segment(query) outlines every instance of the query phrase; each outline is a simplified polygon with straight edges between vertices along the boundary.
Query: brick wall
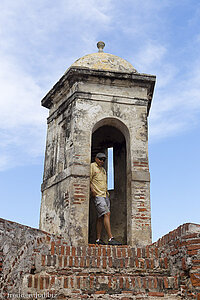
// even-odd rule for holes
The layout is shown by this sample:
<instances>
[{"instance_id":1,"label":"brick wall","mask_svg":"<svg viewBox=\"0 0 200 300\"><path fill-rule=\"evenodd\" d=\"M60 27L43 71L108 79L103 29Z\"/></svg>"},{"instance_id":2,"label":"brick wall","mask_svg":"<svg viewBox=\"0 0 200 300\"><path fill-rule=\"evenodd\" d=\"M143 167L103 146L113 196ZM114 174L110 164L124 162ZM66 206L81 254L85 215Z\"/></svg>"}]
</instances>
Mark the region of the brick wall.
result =
<instances>
[{"instance_id":1,"label":"brick wall","mask_svg":"<svg viewBox=\"0 0 200 300\"><path fill-rule=\"evenodd\" d=\"M45 232L5 220L0 219L1 246L0 255L0 291L2 300L21 295L21 299L30 299L29 294L33 297L37 294L45 299L96 299L182 299L199 299L200 295L200 225L192 224L184 224L149 246L141 248L132 248L128 246L98 246L92 245L75 247L67 244L63 237L51 235Z\"/></svg>"}]
</instances>

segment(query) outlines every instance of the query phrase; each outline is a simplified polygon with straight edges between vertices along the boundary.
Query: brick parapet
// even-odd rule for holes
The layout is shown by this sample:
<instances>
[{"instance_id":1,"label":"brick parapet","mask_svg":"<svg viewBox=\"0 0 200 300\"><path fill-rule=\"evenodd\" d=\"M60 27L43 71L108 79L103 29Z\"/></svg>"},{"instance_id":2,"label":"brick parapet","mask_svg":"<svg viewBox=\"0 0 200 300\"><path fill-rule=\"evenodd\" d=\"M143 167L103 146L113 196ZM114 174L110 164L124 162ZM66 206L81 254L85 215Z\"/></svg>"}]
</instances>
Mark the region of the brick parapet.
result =
<instances>
[{"instance_id":1,"label":"brick parapet","mask_svg":"<svg viewBox=\"0 0 200 300\"><path fill-rule=\"evenodd\" d=\"M200 293L200 225L198 224L187 223L180 226L176 229L170 232L164 236L156 242L149 246L149 251L156 253L158 257L165 257L169 260L169 264L170 274L177 277L181 291L182 297L189 298L195 298L196 300L196 295Z\"/></svg>"},{"instance_id":2,"label":"brick parapet","mask_svg":"<svg viewBox=\"0 0 200 300\"><path fill-rule=\"evenodd\" d=\"M115 300L130 297L126 299L138 299L138 297L152 299L176 299L180 296L186 299L198 299L200 292L200 225L192 224L184 224L152 244L141 248L135 248L128 246L100 246L92 245L75 247L67 244L63 237L51 235L45 232L12 222L0 219L1 246L0 251L0 271L2 266L2 274L0 286L0 292L6 298L6 293L16 293L20 289L30 294L48 292L57 293L63 299L82 299L86 296L96 299L97 295L104 295L103 298L116 296ZM70 298L72 294L78 298Z\"/></svg>"}]
</instances>

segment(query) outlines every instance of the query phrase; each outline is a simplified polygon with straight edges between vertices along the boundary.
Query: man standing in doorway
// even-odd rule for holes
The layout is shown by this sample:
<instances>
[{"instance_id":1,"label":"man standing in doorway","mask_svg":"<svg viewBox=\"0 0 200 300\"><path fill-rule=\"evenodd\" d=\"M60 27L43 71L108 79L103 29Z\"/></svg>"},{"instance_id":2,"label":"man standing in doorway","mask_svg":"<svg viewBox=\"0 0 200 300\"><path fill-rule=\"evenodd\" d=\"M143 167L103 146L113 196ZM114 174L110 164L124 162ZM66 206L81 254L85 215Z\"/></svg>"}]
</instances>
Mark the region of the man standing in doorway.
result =
<instances>
[{"instance_id":1,"label":"man standing in doorway","mask_svg":"<svg viewBox=\"0 0 200 300\"><path fill-rule=\"evenodd\" d=\"M104 224L108 237L108 245L121 245L121 243L120 243L114 239L111 232L110 219L110 204L109 195L107 189L107 177L105 169L103 167L104 163L106 159L106 155L103 153L98 153L95 158L95 162L91 163L90 182L90 186L92 195L94 198L94 202L96 209L97 213L97 217L98 217L96 226L97 236L96 244L106 244L101 240L101 236L102 226Z\"/></svg>"}]
</instances>

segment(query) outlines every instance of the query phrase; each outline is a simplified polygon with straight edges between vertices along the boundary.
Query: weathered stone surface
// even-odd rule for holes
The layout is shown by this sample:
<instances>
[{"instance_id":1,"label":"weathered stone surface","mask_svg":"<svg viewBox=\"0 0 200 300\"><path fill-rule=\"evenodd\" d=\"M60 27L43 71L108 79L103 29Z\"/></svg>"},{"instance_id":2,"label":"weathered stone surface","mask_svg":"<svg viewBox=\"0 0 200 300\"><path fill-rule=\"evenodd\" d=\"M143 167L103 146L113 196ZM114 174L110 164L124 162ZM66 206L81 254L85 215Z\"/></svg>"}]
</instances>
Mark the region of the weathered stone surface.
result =
<instances>
[{"instance_id":1,"label":"weathered stone surface","mask_svg":"<svg viewBox=\"0 0 200 300\"><path fill-rule=\"evenodd\" d=\"M86 55L82 57L75 61L72 65L72 67L83 67L93 69L110 71L123 72L130 72L137 73L136 69L127 61L117 56L108 53L104 53L100 52L99 53L95 53Z\"/></svg>"},{"instance_id":2,"label":"weathered stone surface","mask_svg":"<svg viewBox=\"0 0 200 300\"><path fill-rule=\"evenodd\" d=\"M95 228L96 216L89 193L90 179L90 164L98 150L106 153L108 147L113 147L114 151L115 187L110 193L111 199L111 222L113 235L123 243L133 246L143 246L151 243L151 222L148 157L148 141L147 118L151 103L155 81L155 76L137 73L133 66L121 58L101 52L85 56L75 62L42 101L42 105L49 108L47 139L44 173L44 178L42 186L42 197L40 221L40 228L52 233L64 235L66 240L73 245L85 245L95 240Z\"/></svg>"},{"instance_id":3,"label":"weathered stone surface","mask_svg":"<svg viewBox=\"0 0 200 300\"><path fill-rule=\"evenodd\" d=\"M152 299L197 299L200 292L199 280L200 276L200 225L194 224L184 224L152 244L141 248L133 248L129 246L98 246L92 245L75 247L70 245L60 236L53 235L16 223L0 219L0 299L34 299L37 292L38 298L47 299Z\"/></svg>"}]
</instances>

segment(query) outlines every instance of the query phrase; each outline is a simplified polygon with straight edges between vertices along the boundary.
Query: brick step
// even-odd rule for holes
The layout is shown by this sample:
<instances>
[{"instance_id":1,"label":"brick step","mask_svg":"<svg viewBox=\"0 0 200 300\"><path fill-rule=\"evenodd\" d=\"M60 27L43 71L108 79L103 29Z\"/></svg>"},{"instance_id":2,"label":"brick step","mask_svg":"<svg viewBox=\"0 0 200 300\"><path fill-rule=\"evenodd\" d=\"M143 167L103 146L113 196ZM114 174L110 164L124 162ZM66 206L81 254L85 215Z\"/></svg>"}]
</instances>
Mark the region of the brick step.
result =
<instances>
[{"instance_id":1,"label":"brick step","mask_svg":"<svg viewBox=\"0 0 200 300\"><path fill-rule=\"evenodd\" d=\"M50 254L53 255L55 254L60 255L82 256L102 256L123 257L128 257L149 258L159 258L159 252L157 247L152 247L152 248L148 246L143 248L134 248L129 246L123 245L125 246L118 246L100 245L90 244L87 246L76 246L76 247L68 245L55 243L54 240L51 244Z\"/></svg>"},{"instance_id":2,"label":"brick step","mask_svg":"<svg viewBox=\"0 0 200 300\"><path fill-rule=\"evenodd\" d=\"M176 277L158 276L142 276L136 275L128 276L125 274L102 275L94 274L86 274L88 273L77 276L75 275L66 276L48 275L26 275L23 281L23 285L25 289L28 293L33 293L36 291L52 291L61 293L66 294L70 291L74 291L92 293L97 293L101 291L108 294L117 293L121 293L122 291L133 292L163 293L176 294L178 290L178 280Z\"/></svg>"},{"instance_id":3,"label":"brick step","mask_svg":"<svg viewBox=\"0 0 200 300\"><path fill-rule=\"evenodd\" d=\"M125 269L131 268L134 272L134 268L141 272L145 272L147 270L159 272L160 271L168 271L168 261L167 257L165 258L154 259L152 258L123 257L101 256L85 256L87 257L82 256L60 255L40 255L39 261L37 256L36 260L41 262L41 266L45 268L46 267L53 267L57 269L74 268L96 268L109 269L113 268L116 269L127 268Z\"/></svg>"}]
</instances>

